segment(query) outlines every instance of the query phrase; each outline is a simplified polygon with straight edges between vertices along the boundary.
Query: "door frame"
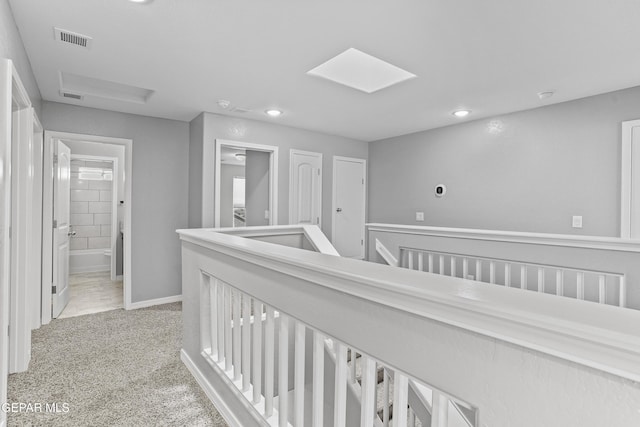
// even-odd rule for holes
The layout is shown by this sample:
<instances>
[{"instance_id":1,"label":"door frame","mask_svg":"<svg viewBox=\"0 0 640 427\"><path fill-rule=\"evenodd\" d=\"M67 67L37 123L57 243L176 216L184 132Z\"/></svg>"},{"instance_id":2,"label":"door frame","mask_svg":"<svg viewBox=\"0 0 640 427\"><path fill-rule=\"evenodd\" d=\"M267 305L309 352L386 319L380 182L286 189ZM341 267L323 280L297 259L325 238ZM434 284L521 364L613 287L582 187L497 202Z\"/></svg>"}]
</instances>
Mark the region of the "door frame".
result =
<instances>
[{"instance_id":1,"label":"door frame","mask_svg":"<svg viewBox=\"0 0 640 427\"><path fill-rule=\"evenodd\" d=\"M207 179L207 174L203 173L203 193L213 193L214 197L213 210L210 212L203 199L203 228L210 224L214 227L220 228L220 192L221 170L221 150L223 146L241 148L248 150L267 152L270 153L269 174L269 225L278 225L278 146L267 145L220 139L215 139L215 156L213 160L209 158L210 151L205 150L203 166L214 164L214 180ZM211 217L213 221L205 219Z\"/></svg>"},{"instance_id":2,"label":"door frame","mask_svg":"<svg viewBox=\"0 0 640 427\"><path fill-rule=\"evenodd\" d=\"M289 163L289 224L293 224L292 219L295 214L295 207L293 202L294 196L294 182L293 178L294 172L293 167L294 167L292 159L295 154L298 154L316 157L320 160L319 196L320 206L318 216L319 220L317 224L321 229L322 225L322 201L323 193L322 195L323 173L323 154L318 152L312 152L290 148Z\"/></svg>"},{"instance_id":3,"label":"door frame","mask_svg":"<svg viewBox=\"0 0 640 427\"><path fill-rule=\"evenodd\" d=\"M52 240L53 226L53 141L58 139L63 140L106 144L124 146L125 154L124 211L124 234L125 238L123 250L123 294L124 306L126 310L132 309L131 295L132 283L131 239L132 205L132 148L133 140L129 139L80 134L45 130L44 147L43 214L43 264L42 297L42 324L48 324L51 320L51 288L53 267L52 262L53 238Z\"/></svg>"},{"instance_id":4,"label":"door frame","mask_svg":"<svg viewBox=\"0 0 640 427\"><path fill-rule=\"evenodd\" d=\"M634 165L632 154L633 136L634 132L640 132L640 120L636 120L626 121L622 122L622 130L621 134L622 138L621 151L621 225L620 234L621 238L631 239L631 231L640 228L640 211L633 215L632 196L633 192L632 177L633 170L640 170L640 165Z\"/></svg>"},{"instance_id":5,"label":"door frame","mask_svg":"<svg viewBox=\"0 0 640 427\"><path fill-rule=\"evenodd\" d=\"M116 281L116 251L118 227L117 220L117 205L118 196L117 191L119 172L118 158L116 157L93 155L75 154L71 153L71 160L77 160L84 159L92 161L108 161L112 162L113 177L111 189L112 193L112 213L110 247L112 255L110 258L110 276L112 281Z\"/></svg>"},{"instance_id":6,"label":"door frame","mask_svg":"<svg viewBox=\"0 0 640 427\"><path fill-rule=\"evenodd\" d=\"M360 259L364 259L365 253L365 230L367 207L366 203L367 189L367 174L366 161L365 159L339 156L333 156L332 187L332 216L331 214L332 221L331 242L335 242L336 232L336 214L337 202L336 198L337 194L336 187L337 186L336 165L338 161L345 161L359 163L363 164L363 192L362 197L363 211L363 215L362 219L363 225L361 232L363 243L361 247Z\"/></svg>"}]
</instances>

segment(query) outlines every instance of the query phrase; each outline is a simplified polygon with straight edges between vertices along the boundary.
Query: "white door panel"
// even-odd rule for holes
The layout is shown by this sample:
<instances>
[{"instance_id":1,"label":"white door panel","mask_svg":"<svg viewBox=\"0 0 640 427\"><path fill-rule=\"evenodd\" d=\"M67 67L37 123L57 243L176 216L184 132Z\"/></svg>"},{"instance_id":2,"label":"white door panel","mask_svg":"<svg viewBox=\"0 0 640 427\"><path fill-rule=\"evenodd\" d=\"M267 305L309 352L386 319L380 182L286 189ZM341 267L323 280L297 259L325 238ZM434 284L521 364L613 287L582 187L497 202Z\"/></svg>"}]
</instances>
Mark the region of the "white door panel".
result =
<instances>
[{"instance_id":1,"label":"white door panel","mask_svg":"<svg viewBox=\"0 0 640 427\"><path fill-rule=\"evenodd\" d=\"M290 216L289 220L290 224L312 224L321 225L322 198L322 154L318 153L305 152L296 150L291 150L290 165Z\"/></svg>"},{"instance_id":2,"label":"white door panel","mask_svg":"<svg viewBox=\"0 0 640 427\"><path fill-rule=\"evenodd\" d=\"M53 284L55 291L52 296L52 317L57 318L68 303L70 295L68 286L69 276L69 237L72 232L70 226L70 169L71 156L70 149L65 144L58 140L56 144L57 163L55 164L54 201L54 215L56 226L53 231L54 250L53 255Z\"/></svg>"},{"instance_id":3,"label":"white door panel","mask_svg":"<svg viewBox=\"0 0 640 427\"><path fill-rule=\"evenodd\" d=\"M334 157L333 204L333 215L332 241L334 246L341 256L353 258L364 258L365 207L366 181L366 160L338 157Z\"/></svg>"},{"instance_id":4,"label":"white door panel","mask_svg":"<svg viewBox=\"0 0 640 427\"><path fill-rule=\"evenodd\" d=\"M633 129L631 149L632 164L631 177L631 214L630 237L633 239L640 239L640 126Z\"/></svg>"}]
</instances>

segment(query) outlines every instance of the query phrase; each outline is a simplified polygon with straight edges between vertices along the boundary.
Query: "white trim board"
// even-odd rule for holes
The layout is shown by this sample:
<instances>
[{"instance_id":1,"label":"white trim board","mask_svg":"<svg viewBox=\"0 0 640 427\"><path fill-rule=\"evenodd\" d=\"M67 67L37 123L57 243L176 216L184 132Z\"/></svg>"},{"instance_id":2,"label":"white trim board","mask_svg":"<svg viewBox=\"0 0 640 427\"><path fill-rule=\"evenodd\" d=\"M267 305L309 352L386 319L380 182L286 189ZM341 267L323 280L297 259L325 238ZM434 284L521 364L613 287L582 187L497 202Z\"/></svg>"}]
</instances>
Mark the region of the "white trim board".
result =
<instances>
[{"instance_id":1,"label":"white trim board","mask_svg":"<svg viewBox=\"0 0 640 427\"><path fill-rule=\"evenodd\" d=\"M44 150L44 171L53 171L53 161L52 140L58 140L108 144L124 147L125 164L124 169L125 176L124 191L124 230L125 238L123 252L123 261L124 277L123 281L124 309L131 309L131 298L132 280L131 269L132 263L131 252L132 190L132 169L133 165L132 148L133 140L129 139L51 131L45 131ZM51 241L53 218L53 178L50 173L45 173L43 188L43 259L51 259L52 241ZM51 287L52 267L51 263L43 263L42 300L42 323L47 325L51 320Z\"/></svg>"},{"instance_id":2,"label":"white trim board","mask_svg":"<svg viewBox=\"0 0 640 427\"><path fill-rule=\"evenodd\" d=\"M226 146L240 148L257 151L270 152L269 179L269 198L270 204L269 221L269 225L278 225L278 171L279 167L278 152L278 146L265 145L231 140L215 139L215 154L208 150L203 150L203 166L206 170L207 165L213 165L214 173L213 177L208 173L203 172L203 215L202 226L205 227L211 226L220 227L220 178L221 180L220 155L222 146ZM205 202L204 194L214 194L213 206ZM216 156L212 159L210 158L211 154Z\"/></svg>"},{"instance_id":3,"label":"white trim board","mask_svg":"<svg viewBox=\"0 0 640 427\"><path fill-rule=\"evenodd\" d=\"M177 302L182 302L182 294L173 296L154 299L135 302L130 303L127 309L130 310L144 308L152 306L167 304Z\"/></svg>"},{"instance_id":4,"label":"white trim board","mask_svg":"<svg viewBox=\"0 0 640 427\"><path fill-rule=\"evenodd\" d=\"M625 239L636 238L640 238L640 212L635 212L638 208L640 202L633 199L633 182L634 176L632 172L640 170L640 164L634 165L634 155L638 155L633 148L633 135L640 133L640 120L623 121L621 132L622 139L621 144L621 221L620 236Z\"/></svg>"}]
</instances>

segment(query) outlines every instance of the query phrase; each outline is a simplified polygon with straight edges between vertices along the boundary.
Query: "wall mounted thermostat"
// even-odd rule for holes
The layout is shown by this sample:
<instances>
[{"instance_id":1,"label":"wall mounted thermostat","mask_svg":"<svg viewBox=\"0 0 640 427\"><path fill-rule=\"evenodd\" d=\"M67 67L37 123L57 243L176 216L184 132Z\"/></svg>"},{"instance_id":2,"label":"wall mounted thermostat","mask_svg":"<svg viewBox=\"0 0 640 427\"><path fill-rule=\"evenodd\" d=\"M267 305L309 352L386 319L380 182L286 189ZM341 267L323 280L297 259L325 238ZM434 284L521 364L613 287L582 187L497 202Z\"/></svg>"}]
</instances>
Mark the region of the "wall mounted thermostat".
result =
<instances>
[{"instance_id":1,"label":"wall mounted thermostat","mask_svg":"<svg viewBox=\"0 0 640 427\"><path fill-rule=\"evenodd\" d=\"M442 184L439 184L435 186L435 190L434 190L436 197L443 197L446 193L446 186Z\"/></svg>"}]
</instances>

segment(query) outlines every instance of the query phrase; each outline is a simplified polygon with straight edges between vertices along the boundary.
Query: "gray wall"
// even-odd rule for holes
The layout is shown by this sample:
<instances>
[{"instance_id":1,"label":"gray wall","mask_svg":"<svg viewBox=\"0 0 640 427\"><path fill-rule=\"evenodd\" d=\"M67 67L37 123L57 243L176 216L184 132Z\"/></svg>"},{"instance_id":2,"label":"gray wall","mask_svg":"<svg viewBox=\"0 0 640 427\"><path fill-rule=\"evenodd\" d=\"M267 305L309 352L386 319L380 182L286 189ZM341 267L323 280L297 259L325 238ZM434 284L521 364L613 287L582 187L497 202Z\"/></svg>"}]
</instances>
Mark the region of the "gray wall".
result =
<instances>
[{"instance_id":1,"label":"gray wall","mask_svg":"<svg viewBox=\"0 0 640 427\"><path fill-rule=\"evenodd\" d=\"M19 32L14 20L13 15L8 0L0 0L0 58L6 58L12 60L21 80L27 91L38 116L42 120L41 114L42 98L34 76L30 62L28 58Z\"/></svg>"},{"instance_id":2,"label":"gray wall","mask_svg":"<svg viewBox=\"0 0 640 427\"><path fill-rule=\"evenodd\" d=\"M218 138L227 140L248 142L275 146L279 146L279 181L278 224L288 224L289 192L289 153L291 148L322 153L323 157L323 230L326 235L331 236L332 170L333 155L368 159L368 144L361 141L269 123L253 120L222 116L210 113L204 113L203 139L190 145L190 167L196 167L192 171L192 182L196 182L201 187L191 192L190 208L200 208L200 211L193 213L198 221L189 225L199 227L202 223L201 206L202 196L202 166L198 166L198 162L202 162L201 157L203 141L211 142ZM191 124L192 129L197 123L198 118Z\"/></svg>"},{"instance_id":3,"label":"gray wall","mask_svg":"<svg viewBox=\"0 0 640 427\"><path fill-rule=\"evenodd\" d=\"M245 199L247 226L260 226L269 225L269 220L265 218L265 211L269 209L269 183L270 153L256 151L250 150L246 150L245 185Z\"/></svg>"},{"instance_id":4,"label":"gray wall","mask_svg":"<svg viewBox=\"0 0 640 427\"><path fill-rule=\"evenodd\" d=\"M180 242L174 230L187 227L188 217L188 183L189 125L185 122L154 118L48 102L43 102L43 122L45 129L50 130L113 137L129 138L133 140L132 213L132 301L136 302L181 294L181 261Z\"/></svg>"},{"instance_id":5,"label":"gray wall","mask_svg":"<svg viewBox=\"0 0 640 427\"><path fill-rule=\"evenodd\" d=\"M189 195L188 218L188 224L189 228L199 228L202 224L202 185L203 151L204 129L204 114L200 114L190 122L189 127Z\"/></svg>"},{"instance_id":6,"label":"gray wall","mask_svg":"<svg viewBox=\"0 0 640 427\"><path fill-rule=\"evenodd\" d=\"M539 108L370 143L369 194L369 222L376 222L573 234L619 236L620 218L620 159L621 121L640 118L640 87ZM447 194L442 198L435 198L433 188L440 183L447 185ZM572 215L583 215L583 229L571 228ZM415 211L425 211L425 222L415 222Z\"/></svg>"},{"instance_id":7,"label":"gray wall","mask_svg":"<svg viewBox=\"0 0 640 427\"><path fill-rule=\"evenodd\" d=\"M233 177L245 176L245 166L238 165L222 164L221 171L221 175L220 222L221 227L232 227L234 222L233 215Z\"/></svg>"}]
</instances>

